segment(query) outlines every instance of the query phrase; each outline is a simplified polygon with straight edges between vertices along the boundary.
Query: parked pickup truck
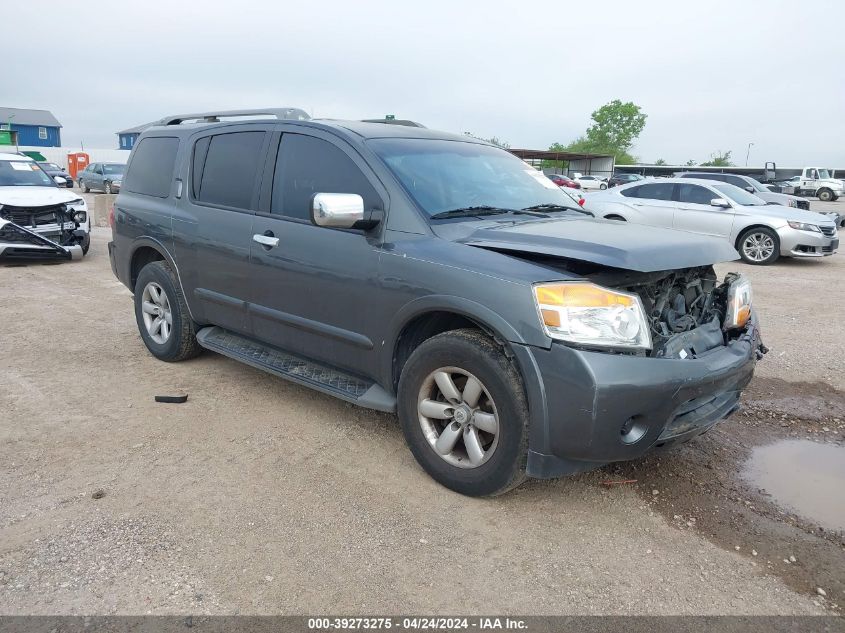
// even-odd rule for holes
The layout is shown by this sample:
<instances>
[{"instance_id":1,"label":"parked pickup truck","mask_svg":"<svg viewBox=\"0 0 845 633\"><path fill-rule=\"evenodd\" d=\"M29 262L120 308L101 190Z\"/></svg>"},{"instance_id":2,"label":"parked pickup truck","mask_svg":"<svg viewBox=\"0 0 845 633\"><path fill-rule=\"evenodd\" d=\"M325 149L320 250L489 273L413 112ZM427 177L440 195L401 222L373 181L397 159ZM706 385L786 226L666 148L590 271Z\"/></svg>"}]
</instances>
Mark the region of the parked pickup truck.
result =
<instances>
[{"instance_id":1,"label":"parked pickup truck","mask_svg":"<svg viewBox=\"0 0 845 633\"><path fill-rule=\"evenodd\" d=\"M718 278L712 265L738 258L728 241L686 232L596 219L548 178L503 149L464 135L372 122L310 119L302 109L286 109L173 115L146 129L134 146L112 216L111 265L118 279L132 291L139 334L150 354L164 361L183 361L206 349L365 408L396 413L406 442L421 467L443 485L466 495L495 495L513 488L528 476L549 477L572 474L691 440L734 412L763 351L748 279L734 272ZM208 390L206 403L224 396ZM342 431L328 441L346 442Z\"/></svg>"}]
</instances>

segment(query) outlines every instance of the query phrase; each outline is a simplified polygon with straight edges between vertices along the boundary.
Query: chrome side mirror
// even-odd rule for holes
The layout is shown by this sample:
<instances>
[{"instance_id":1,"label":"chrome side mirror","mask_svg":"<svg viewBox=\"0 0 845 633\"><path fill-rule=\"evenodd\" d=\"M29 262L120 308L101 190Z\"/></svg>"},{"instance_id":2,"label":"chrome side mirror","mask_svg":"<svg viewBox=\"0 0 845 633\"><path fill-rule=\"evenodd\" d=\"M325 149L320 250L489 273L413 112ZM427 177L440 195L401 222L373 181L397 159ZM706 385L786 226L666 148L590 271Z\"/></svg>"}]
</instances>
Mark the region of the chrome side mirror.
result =
<instances>
[{"instance_id":1,"label":"chrome side mirror","mask_svg":"<svg viewBox=\"0 0 845 633\"><path fill-rule=\"evenodd\" d=\"M722 208L731 208L731 204L727 199L723 198L715 198L710 201L711 206Z\"/></svg>"},{"instance_id":2,"label":"chrome side mirror","mask_svg":"<svg viewBox=\"0 0 845 633\"><path fill-rule=\"evenodd\" d=\"M355 224L364 220L365 215L363 198L357 194L325 193L317 193L312 200L311 218L314 225L332 228L352 228Z\"/></svg>"}]
</instances>

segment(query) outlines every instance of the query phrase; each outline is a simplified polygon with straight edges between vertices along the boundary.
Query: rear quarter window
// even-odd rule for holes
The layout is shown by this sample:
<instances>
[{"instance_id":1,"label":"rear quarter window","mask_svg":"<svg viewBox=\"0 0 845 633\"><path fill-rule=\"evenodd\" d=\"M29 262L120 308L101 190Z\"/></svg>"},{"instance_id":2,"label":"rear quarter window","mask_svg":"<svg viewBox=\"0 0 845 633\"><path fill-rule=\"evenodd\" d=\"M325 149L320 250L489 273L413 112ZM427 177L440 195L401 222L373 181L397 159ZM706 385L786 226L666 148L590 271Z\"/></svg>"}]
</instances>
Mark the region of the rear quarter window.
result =
<instances>
[{"instance_id":1,"label":"rear quarter window","mask_svg":"<svg viewBox=\"0 0 845 633\"><path fill-rule=\"evenodd\" d=\"M170 193L179 141L177 137L148 137L143 139L136 145L123 186L124 190L134 193L167 199Z\"/></svg>"}]
</instances>

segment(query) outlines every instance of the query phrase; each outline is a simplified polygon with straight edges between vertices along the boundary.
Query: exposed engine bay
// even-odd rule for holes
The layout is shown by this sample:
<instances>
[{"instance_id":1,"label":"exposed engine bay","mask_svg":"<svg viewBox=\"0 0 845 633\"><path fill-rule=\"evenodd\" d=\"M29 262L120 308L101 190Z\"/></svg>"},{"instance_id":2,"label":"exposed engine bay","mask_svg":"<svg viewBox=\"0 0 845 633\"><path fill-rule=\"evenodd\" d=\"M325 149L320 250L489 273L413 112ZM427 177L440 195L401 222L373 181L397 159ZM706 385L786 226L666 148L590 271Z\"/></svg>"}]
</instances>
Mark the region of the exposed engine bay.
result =
<instances>
[{"instance_id":1,"label":"exposed engine bay","mask_svg":"<svg viewBox=\"0 0 845 633\"><path fill-rule=\"evenodd\" d=\"M585 275L592 281L601 285L637 294L641 300L651 327L652 347L651 355L658 357L678 358L699 357L711 350L726 344L729 336L723 329L726 312L729 286L739 276L730 272L723 282L719 281L712 266L648 273L607 270Z\"/></svg>"},{"instance_id":2,"label":"exposed engine bay","mask_svg":"<svg viewBox=\"0 0 845 633\"><path fill-rule=\"evenodd\" d=\"M0 258L31 259L77 259L82 256L83 245L87 237L87 231L80 226L87 221L87 211L74 209L64 204L56 204L40 207L23 207L8 205L0 205Z\"/></svg>"}]
</instances>

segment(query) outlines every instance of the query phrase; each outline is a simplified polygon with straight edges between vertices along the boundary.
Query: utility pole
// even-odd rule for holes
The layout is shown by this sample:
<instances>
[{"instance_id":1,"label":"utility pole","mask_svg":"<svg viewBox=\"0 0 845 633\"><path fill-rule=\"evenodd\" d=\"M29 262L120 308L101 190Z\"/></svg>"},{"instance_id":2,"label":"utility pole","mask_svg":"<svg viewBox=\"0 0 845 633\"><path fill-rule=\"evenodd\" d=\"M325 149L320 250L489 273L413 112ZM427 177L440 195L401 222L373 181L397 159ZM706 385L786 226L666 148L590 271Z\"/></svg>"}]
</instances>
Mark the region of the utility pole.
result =
<instances>
[{"instance_id":1,"label":"utility pole","mask_svg":"<svg viewBox=\"0 0 845 633\"><path fill-rule=\"evenodd\" d=\"M754 144L753 142L749 142L748 144L747 151L745 166L747 167L748 165L750 152L751 146L755 145Z\"/></svg>"}]
</instances>

